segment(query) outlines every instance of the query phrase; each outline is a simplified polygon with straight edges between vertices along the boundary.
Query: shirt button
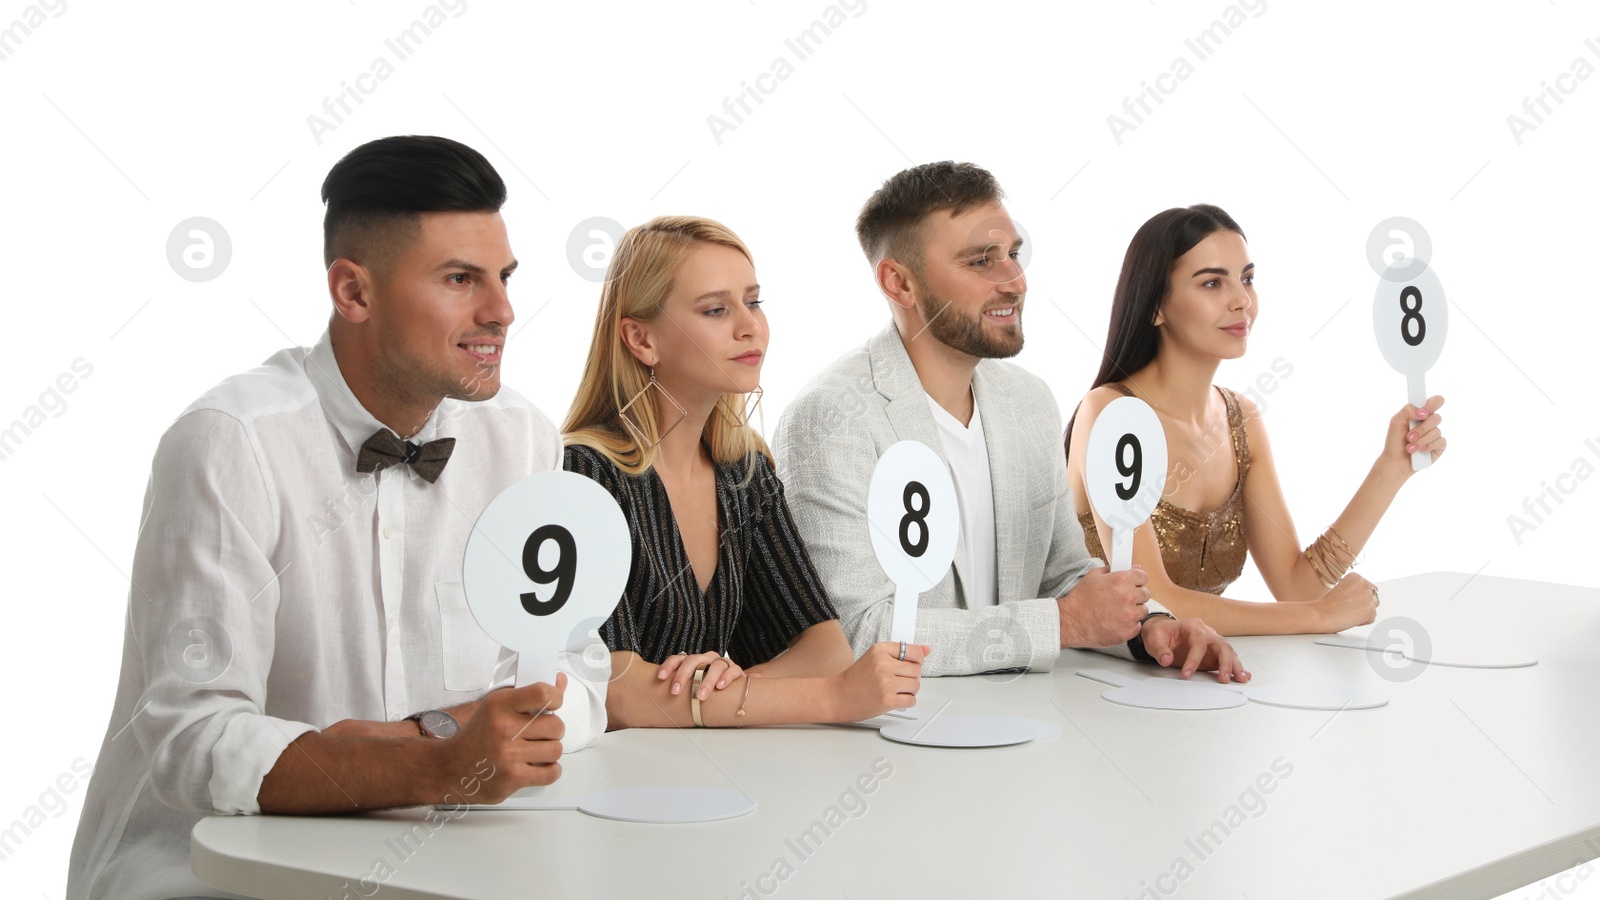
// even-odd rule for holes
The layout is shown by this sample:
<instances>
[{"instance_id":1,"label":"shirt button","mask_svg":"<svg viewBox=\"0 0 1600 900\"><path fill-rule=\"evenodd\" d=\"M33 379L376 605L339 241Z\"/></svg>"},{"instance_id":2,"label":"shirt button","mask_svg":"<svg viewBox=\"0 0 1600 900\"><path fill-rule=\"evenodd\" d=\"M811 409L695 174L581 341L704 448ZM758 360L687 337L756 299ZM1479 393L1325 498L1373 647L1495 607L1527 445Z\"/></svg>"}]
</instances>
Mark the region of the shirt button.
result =
<instances>
[{"instance_id":1,"label":"shirt button","mask_svg":"<svg viewBox=\"0 0 1600 900\"><path fill-rule=\"evenodd\" d=\"M393 531L392 527L387 526L383 528L382 535L384 539L390 539L393 535Z\"/></svg>"}]
</instances>

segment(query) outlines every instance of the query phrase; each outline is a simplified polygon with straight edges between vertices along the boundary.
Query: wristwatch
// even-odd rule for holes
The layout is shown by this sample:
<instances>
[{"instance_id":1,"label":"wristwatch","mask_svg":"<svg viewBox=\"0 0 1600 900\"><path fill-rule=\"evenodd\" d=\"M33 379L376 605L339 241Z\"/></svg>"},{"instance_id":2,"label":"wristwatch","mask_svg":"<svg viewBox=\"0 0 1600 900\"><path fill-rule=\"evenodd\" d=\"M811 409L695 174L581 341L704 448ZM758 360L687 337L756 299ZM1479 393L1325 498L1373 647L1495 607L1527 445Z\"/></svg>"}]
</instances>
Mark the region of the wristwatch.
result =
<instances>
[{"instance_id":1,"label":"wristwatch","mask_svg":"<svg viewBox=\"0 0 1600 900\"><path fill-rule=\"evenodd\" d=\"M1147 613L1140 621L1140 632L1127 641L1127 646L1133 658L1138 662L1153 663L1157 661L1146 650L1142 637L1142 629L1145 622L1154 617L1160 616L1175 620L1175 616L1168 612L1160 611Z\"/></svg>"},{"instance_id":2,"label":"wristwatch","mask_svg":"<svg viewBox=\"0 0 1600 900\"><path fill-rule=\"evenodd\" d=\"M454 736L459 730L459 723L451 714L442 710L434 709L407 716L407 720L416 721L423 736L442 739Z\"/></svg>"}]
</instances>

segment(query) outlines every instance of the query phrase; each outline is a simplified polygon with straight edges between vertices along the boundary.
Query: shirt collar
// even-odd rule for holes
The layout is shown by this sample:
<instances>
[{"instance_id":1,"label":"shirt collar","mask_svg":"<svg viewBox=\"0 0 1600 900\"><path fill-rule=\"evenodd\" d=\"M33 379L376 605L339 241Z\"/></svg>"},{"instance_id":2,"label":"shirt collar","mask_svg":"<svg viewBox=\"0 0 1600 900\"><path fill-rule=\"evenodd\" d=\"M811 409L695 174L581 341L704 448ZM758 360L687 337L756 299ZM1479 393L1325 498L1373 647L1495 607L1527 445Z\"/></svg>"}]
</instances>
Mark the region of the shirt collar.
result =
<instances>
[{"instance_id":1,"label":"shirt collar","mask_svg":"<svg viewBox=\"0 0 1600 900\"><path fill-rule=\"evenodd\" d=\"M354 394L343 376L334 354L330 332L326 330L304 359L304 366L306 374L317 393L325 413L353 456L359 454L360 448L378 430L388 428L368 411ZM437 406L419 432L408 439L414 443L423 443L437 438L441 420L440 410Z\"/></svg>"}]
</instances>

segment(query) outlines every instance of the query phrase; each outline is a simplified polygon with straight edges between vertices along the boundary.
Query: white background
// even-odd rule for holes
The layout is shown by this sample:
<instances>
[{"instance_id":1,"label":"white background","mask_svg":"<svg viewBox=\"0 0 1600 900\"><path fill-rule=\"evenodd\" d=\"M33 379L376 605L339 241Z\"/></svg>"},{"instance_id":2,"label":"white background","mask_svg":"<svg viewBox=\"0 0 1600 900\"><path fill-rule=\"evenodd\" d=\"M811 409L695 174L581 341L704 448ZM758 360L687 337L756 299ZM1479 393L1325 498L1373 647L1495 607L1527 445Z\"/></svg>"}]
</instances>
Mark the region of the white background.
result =
<instances>
[{"instance_id":1,"label":"white background","mask_svg":"<svg viewBox=\"0 0 1600 900\"><path fill-rule=\"evenodd\" d=\"M321 265L319 184L332 163L358 143L393 133L445 134L482 150L506 178L512 197L504 212L521 268L511 284L518 314L504 377L559 422L573 394L599 291L568 262L567 239L578 222L602 215L629 226L661 213L711 215L751 245L774 333L764 379L767 424L815 371L888 321L851 229L858 207L883 179L908 165L947 158L974 161L996 173L1032 243L1022 365L1050 380L1066 418L1095 371L1121 255L1136 226L1162 208L1199 202L1219 203L1242 224L1258 267L1259 319L1247 356L1224 366L1218 381L1242 389L1280 357L1293 369L1264 403L1285 490L1304 543L1337 515L1378 451L1387 419L1405 400L1404 381L1378 358L1369 311L1377 278L1364 256L1369 230L1394 214L1422 222L1451 305L1450 340L1428 386L1444 395L1449 454L1406 487L1368 547L1360 572L1375 580L1443 569L1599 586L1593 548L1600 479L1561 481L1572 493L1519 542L1506 520L1582 459L1600 467L1600 423L1592 391L1598 77L1562 82L1576 89L1518 144L1506 119L1581 57L1600 68L1600 12L1580 2L1262 4L1202 63L1184 46L1228 6L1222 0L1055 4L865 1L802 62L785 46L826 9L823 1L513 5L467 0L402 63L384 46L424 11L425 2L149 5L68 0L0 60L5 131L0 169L6 334L0 428L21 415L80 356L94 371L0 466L0 528L8 586L0 674L11 707L0 828L21 815L79 757L92 761L105 733L120 659L129 568L151 456L162 430L202 390L289 344L313 344L330 313ZM7 895L60 897L82 790L0 864ZM168 232L192 215L219 221L234 245L229 267L205 284L180 279L166 258ZM1119 144L1105 120L1182 55L1196 71ZM395 71L319 141L306 120L381 56ZM718 142L706 120L782 56L795 70ZM1600 896L1599 880L1570 878L1509 896ZM1230 595L1266 599L1252 569ZM5 0L0 30L29 7ZM1505 596L1505 616L1516 619L1522 597Z\"/></svg>"}]
</instances>

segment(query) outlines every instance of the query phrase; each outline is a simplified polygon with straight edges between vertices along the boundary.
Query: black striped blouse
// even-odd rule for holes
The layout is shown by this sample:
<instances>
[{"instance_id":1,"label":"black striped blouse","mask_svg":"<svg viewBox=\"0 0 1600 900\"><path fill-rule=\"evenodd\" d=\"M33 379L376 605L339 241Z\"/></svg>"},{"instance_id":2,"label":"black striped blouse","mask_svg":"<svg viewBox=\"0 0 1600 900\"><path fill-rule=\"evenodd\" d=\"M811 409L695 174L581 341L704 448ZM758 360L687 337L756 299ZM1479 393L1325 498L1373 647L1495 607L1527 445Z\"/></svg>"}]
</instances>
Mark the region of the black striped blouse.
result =
<instances>
[{"instance_id":1,"label":"black striped blouse","mask_svg":"<svg viewBox=\"0 0 1600 900\"><path fill-rule=\"evenodd\" d=\"M839 618L824 590L792 520L779 479L765 456L754 456L755 476L745 485L746 462L714 463L720 523L718 562L705 595L701 595L663 483L652 468L639 476L626 475L595 449L570 445L564 452L564 468L596 480L614 496L629 524L633 540L632 566L622 600L599 633L611 651L631 650L653 664L677 653L720 652L745 668L777 657L806 627Z\"/></svg>"}]
</instances>

